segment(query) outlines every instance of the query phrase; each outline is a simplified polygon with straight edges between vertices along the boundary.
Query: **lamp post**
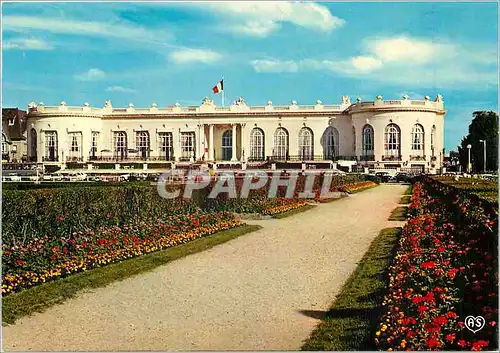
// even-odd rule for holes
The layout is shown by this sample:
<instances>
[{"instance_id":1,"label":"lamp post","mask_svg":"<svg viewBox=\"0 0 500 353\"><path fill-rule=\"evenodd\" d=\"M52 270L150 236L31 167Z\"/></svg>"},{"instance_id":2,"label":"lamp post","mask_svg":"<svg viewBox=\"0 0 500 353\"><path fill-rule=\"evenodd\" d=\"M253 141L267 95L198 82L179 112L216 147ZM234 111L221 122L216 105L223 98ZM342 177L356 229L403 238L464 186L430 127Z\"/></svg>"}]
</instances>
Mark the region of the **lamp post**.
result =
<instances>
[{"instance_id":1,"label":"lamp post","mask_svg":"<svg viewBox=\"0 0 500 353\"><path fill-rule=\"evenodd\" d=\"M486 173L486 140L479 140L482 144L483 142L483 157L484 161L483 168L484 173Z\"/></svg>"},{"instance_id":2,"label":"lamp post","mask_svg":"<svg viewBox=\"0 0 500 353\"><path fill-rule=\"evenodd\" d=\"M470 175L470 173L472 168L471 164L471 160L470 155L472 145L470 144L467 145L468 153L468 161L467 170Z\"/></svg>"}]
</instances>

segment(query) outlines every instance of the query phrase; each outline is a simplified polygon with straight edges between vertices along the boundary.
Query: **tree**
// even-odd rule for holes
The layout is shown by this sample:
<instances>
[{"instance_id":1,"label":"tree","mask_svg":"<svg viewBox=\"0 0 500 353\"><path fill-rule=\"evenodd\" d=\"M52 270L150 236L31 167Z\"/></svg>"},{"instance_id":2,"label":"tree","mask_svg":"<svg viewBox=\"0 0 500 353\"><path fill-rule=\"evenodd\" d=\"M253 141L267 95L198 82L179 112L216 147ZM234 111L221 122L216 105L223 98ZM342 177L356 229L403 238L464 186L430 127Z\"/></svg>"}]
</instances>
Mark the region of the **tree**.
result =
<instances>
[{"instance_id":1,"label":"tree","mask_svg":"<svg viewBox=\"0 0 500 353\"><path fill-rule=\"evenodd\" d=\"M498 170L498 128L499 118L496 112L490 111L477 111L473 113L473 119L469 127L469 134L462 139L461 144L458 148L460 157L460 164L466 169L468 162L468 152L467 145L471 144L471 160L473 171L478 172L484 170L484 148L483 144L480 140L486 140L486 154L487 158L486 165L486 170Z\"/></svg>"}]
</instances>

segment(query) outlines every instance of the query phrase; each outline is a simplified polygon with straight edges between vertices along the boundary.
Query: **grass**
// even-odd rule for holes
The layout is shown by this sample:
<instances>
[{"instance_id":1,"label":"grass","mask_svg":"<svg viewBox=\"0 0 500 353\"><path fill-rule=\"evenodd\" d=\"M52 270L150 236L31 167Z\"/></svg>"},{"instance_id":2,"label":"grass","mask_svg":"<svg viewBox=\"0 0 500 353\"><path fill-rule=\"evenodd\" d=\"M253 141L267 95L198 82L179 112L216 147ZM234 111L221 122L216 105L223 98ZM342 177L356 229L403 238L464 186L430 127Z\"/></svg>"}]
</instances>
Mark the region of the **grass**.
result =
<instances>
[{"instance_id":1,"label":"grass","mask_svg":"<svg viewBox=\"0 0 500 353\"><path fill-rule=\"evenodd\" d=\"M329 203L345 198L349 196L345 194L340 194L342 195L338 198L331 198L319 199L319 201L318 201L320 204L325 203Z\"/></svg>"},{"instance_id":2,"label":"grass","mask_svg":"<svg viewBox=\"0 0 500 353\"><path fill-rule=\"evenodd\" d=\"M307 204L303 206L298 208L287 211L277 214L273 215L273 218L280 219L292 216L306 211L312 209L316 207L316 205L313 205Z\"/></svg>"},{"instance_id":3,"label":"grass","mask_svg":"<svg viewBox=\"0 0 500 353\"><path fill-rule=\"evenodd\" d=\"M407 214L408 210L407 207L403 206L399 206L394 209L389 217L388 221L406 221L407 219Z\"/></svg>"},{"instance_id":4,"label":"grass","mask_svg":"<svg viewBox=\"0 0 500 353\"><path fill-rule=\"evenodd\" d=\"M342 288L329 311L323 315L321 324L317 327L303 345L301 350L340 351L376 351L374 339L380 316L381 303L386 292L388 283L387 270L393 256L401 228L387 228L382 230L373 242L353 273ZM312 313L303 313L313 317Z\"/></svg>"},{"instance_id":5,"label":"grass","mask_svg":"<svg viewBox=\"0 0 500 353\"><path fill-rule=\"evenodd\" d=\"M400 200L399 204L410 204L411 202L411 195L404 195Z\"/></svg>"},{"instance_id":6,"label":"grass","mask_svg":"<svg viewBox=\"0 0 500 353\"><path fill-rule=\"evenodd\" d=\"M41 312L50 307L73 297L82 290L103 287L113 282L125 279L151 270L172 261L213 247L245 234L261 229L259 225L244 225L227 230L161 251L145 255L118 263L76 274L69 277L51 282L9 295L2 299L2 320L4 324L12 324L18 319L36 312Z\"/></svg>"},{"instance_id":7,"label":"grass","mask_svg":"<svg viewBox=\"0 0 500 353\"><path fill-rule=\"evenodd\" d=\"M413 191L413 184L411 184L407 189L404 194L407 195L412 195Z\"/></svg>"}]
</instances>

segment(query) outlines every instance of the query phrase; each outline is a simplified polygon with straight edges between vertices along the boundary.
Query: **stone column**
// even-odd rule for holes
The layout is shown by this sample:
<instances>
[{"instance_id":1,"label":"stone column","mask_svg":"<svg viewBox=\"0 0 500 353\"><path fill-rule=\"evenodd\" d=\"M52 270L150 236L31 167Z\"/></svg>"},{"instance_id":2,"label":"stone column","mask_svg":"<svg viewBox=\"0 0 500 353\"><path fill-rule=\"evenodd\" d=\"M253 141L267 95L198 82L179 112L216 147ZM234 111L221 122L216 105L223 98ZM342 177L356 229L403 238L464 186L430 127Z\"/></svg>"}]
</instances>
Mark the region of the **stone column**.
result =
<instances>
[{"instance_id":1,"label":"stone column","mask_svg":"<svg viewBox=\"0 0 500 353\"><path fill-rule=\"evenodd\" d=\"M214 161L215 157L214 156L214 146L215 148L214 141L214 124L210 124L209 131L209 141L207 145L208 147L209 155L208 159L212 161Z\"/></svg>"},{"instance_id":2,"label":"stone column","mask_svg":"<svg viewBox=\"0 0 500 353\"><path fill-rule=\"evenodd\" d=\"M173 142L172 140L173 146L174 160L177 161L179 161L181 157L181 136L180 129L173 131L172 136Z\"/></svg>"},{"instance_id":3,"label":"stone column","mask_svg":"<svg viewBox=\"0 0 500 353\"><path fill-rule=\"evenodd\" d=\"M247 141L246 130L246 123L242 123L241 126L241 131L240 129L241 135L240 140L241 142L240 155L241 153L240 158L241 162L246 162L248 155L249 150L246 145Z\"/></svg>"},{"instance_id":4,"label":"stone column","mask_svg":"<svg viewBox=\"0 0 500 353\"><path fill-rule=\"evenodd\" d=\"M237 161L237 151L236 147L237 141L237 124L232 124L232 156L231 161Z\"/></svg>"}]
</instances>

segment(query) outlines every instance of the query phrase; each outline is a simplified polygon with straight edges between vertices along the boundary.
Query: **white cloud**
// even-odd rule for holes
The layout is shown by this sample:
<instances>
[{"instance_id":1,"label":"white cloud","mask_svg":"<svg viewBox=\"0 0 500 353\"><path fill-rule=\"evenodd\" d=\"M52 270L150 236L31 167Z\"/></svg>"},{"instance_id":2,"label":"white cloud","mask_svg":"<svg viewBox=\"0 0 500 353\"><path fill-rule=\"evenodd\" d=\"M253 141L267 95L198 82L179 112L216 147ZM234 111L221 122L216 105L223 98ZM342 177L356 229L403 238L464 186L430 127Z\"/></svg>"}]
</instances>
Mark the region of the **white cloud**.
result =
<instances>
[{"instance_id":1,"label":"white cloud","mask_svg":"<svg viewBox=\"0 0 500 353\"><path fill-rule=\"evenodd\" d=\"M83 81L94 81L101 80L105 78L106 78L106 73L101 70L97 68L91 68L86 72L78 74L74 76L76 80Z\"/></svg>"},{"instance_id":2,"label":"white cloud","mask_svg":"<svg viewBox=\"0 0 500 353\"><path fill-rule=\"evenodd\" d=\"M367 56L359 56L351 59L350 62L353 68L363 72L371 72L376 70L382 67L382 61L376 58Z\"/></svg>"},{"instance_id":3,"label":"white cloud","mask_svg":"<svg viewBox=\"0 0 500 353\"><path fill-rule=\"evenodd\" d=\"M454 49L451 45L440 44L429 41L411 38L406 36L398 36L400 37L381 39L369 40L366 46L368 51L373 55L377 57L384 62L391 62L395 61L404 62L408 62L425 63L430 61L431 59L441 55Z\"/></svg>"},{"instance_id":4,"label":"white cloud","mask_svg":"<svg viewBox=\"0 0 500 353\"><path fill-rule=\"evenodd\" d=\"M115 92L130 93L134 93L137 91L133 89L120 86L109 86L111 87L107 87L106 92Z\"/></svg>"},{"instance_id":5,"label":"white cloud","mask_svg":"<svg viewBox=\"0 0 500 353\"><path fill-rule=\"evenodd\" d=\"M193 49L186 48L182 49L176 50L169 54L169 58L173 61L180 64L198 62L209 64L219 61L223 56L216 52L210 50L198 49Z\"/></svg>"},{"instance_id":6,"label":"white cloud","mask_svg":"<svg viewBox=\"0 0 500 353\"><path fill-rule=\"evenodd\" d=\"M263 60L254 60L250 62L256 72L276 72L274 73L283 72L298 72L298 67L297 63L291 60L287 61L283 61L277 60L261 59Z\"/></svg>"},{"instance_id":7,"label":"white cloud","mask_svg":"<svg viewBox=\"0 0 500 353\"><path fill-rule=\"evenodd\" d=\"M281 26L277 23L272 21L260 21L256 20L254 21L248 21L243 24L238 24L228 27L223 27L230 31L235 33L239 33L251 36L258 37L266 37Z\"/></svg>"},{"instance_id":8,"label":"white cloud","mask_svg":"<svg viewBox=\"0 0 500 353\"><path fill-rule=\"evenodd\" d=\"M3 44L3 49L6 50L52 50L54 46L40 39L30 38L15 38L13 39L5 40Z\"/></svg>"},{"instance_id":9,"label":"white cloud","mask_svg":"<svg viewBox=\"0 0 500 353\"><path fill-rule=\"evenodd\" d=\"M3 30L8 31L21 32L32 31L36 32L41 31L45 31L58 34L68 34L82 36L89 36L119 39L154 44L166 44L166 41L170 39L170 35L164 31L153 31L147 30L141 27L119 22L113 23L108 23L49 17L13 16L5 16L3 19Z\"/></svg>"},{"instance_id":10,"label":"white cloud","mask_svg":"<svg viewBox=\"0 0 500 353\"><path fill-rule=\"evenodd\" d=\"M293 72L306 70L319 71L330 71L342 76L404 86L418 87L459 88L465 87L470 88L488 89L498 86L498 52L495 46L475 43L471 44L415 39L408 36L400 36L391 38L368 39L364 41L363 54L345 59L306 59L299 61L285 61L288 67L294 67ZM251 62L256 72L273 71L274 70L262 70Z\"/></svg>"},{"instance_id":11,"label":"white cloud","mask_svg":"<svg viewBox=\"0 0 500 353\"><path fill-rule=\"evenodd\" d=\"M344 25L345 20L332 15L328 8L322 5L308 2L304 3L283 1L275 2L261 2L244 1L240 2L227 2L199 3L195 5L203 9L207 9L224 17L224 20L234 23L232 25L220 27L234 32L259 37L264 37L281 27L279 23L290 23L308 29L323 32L329 32Z\"/></svg>"}]
</instances>

